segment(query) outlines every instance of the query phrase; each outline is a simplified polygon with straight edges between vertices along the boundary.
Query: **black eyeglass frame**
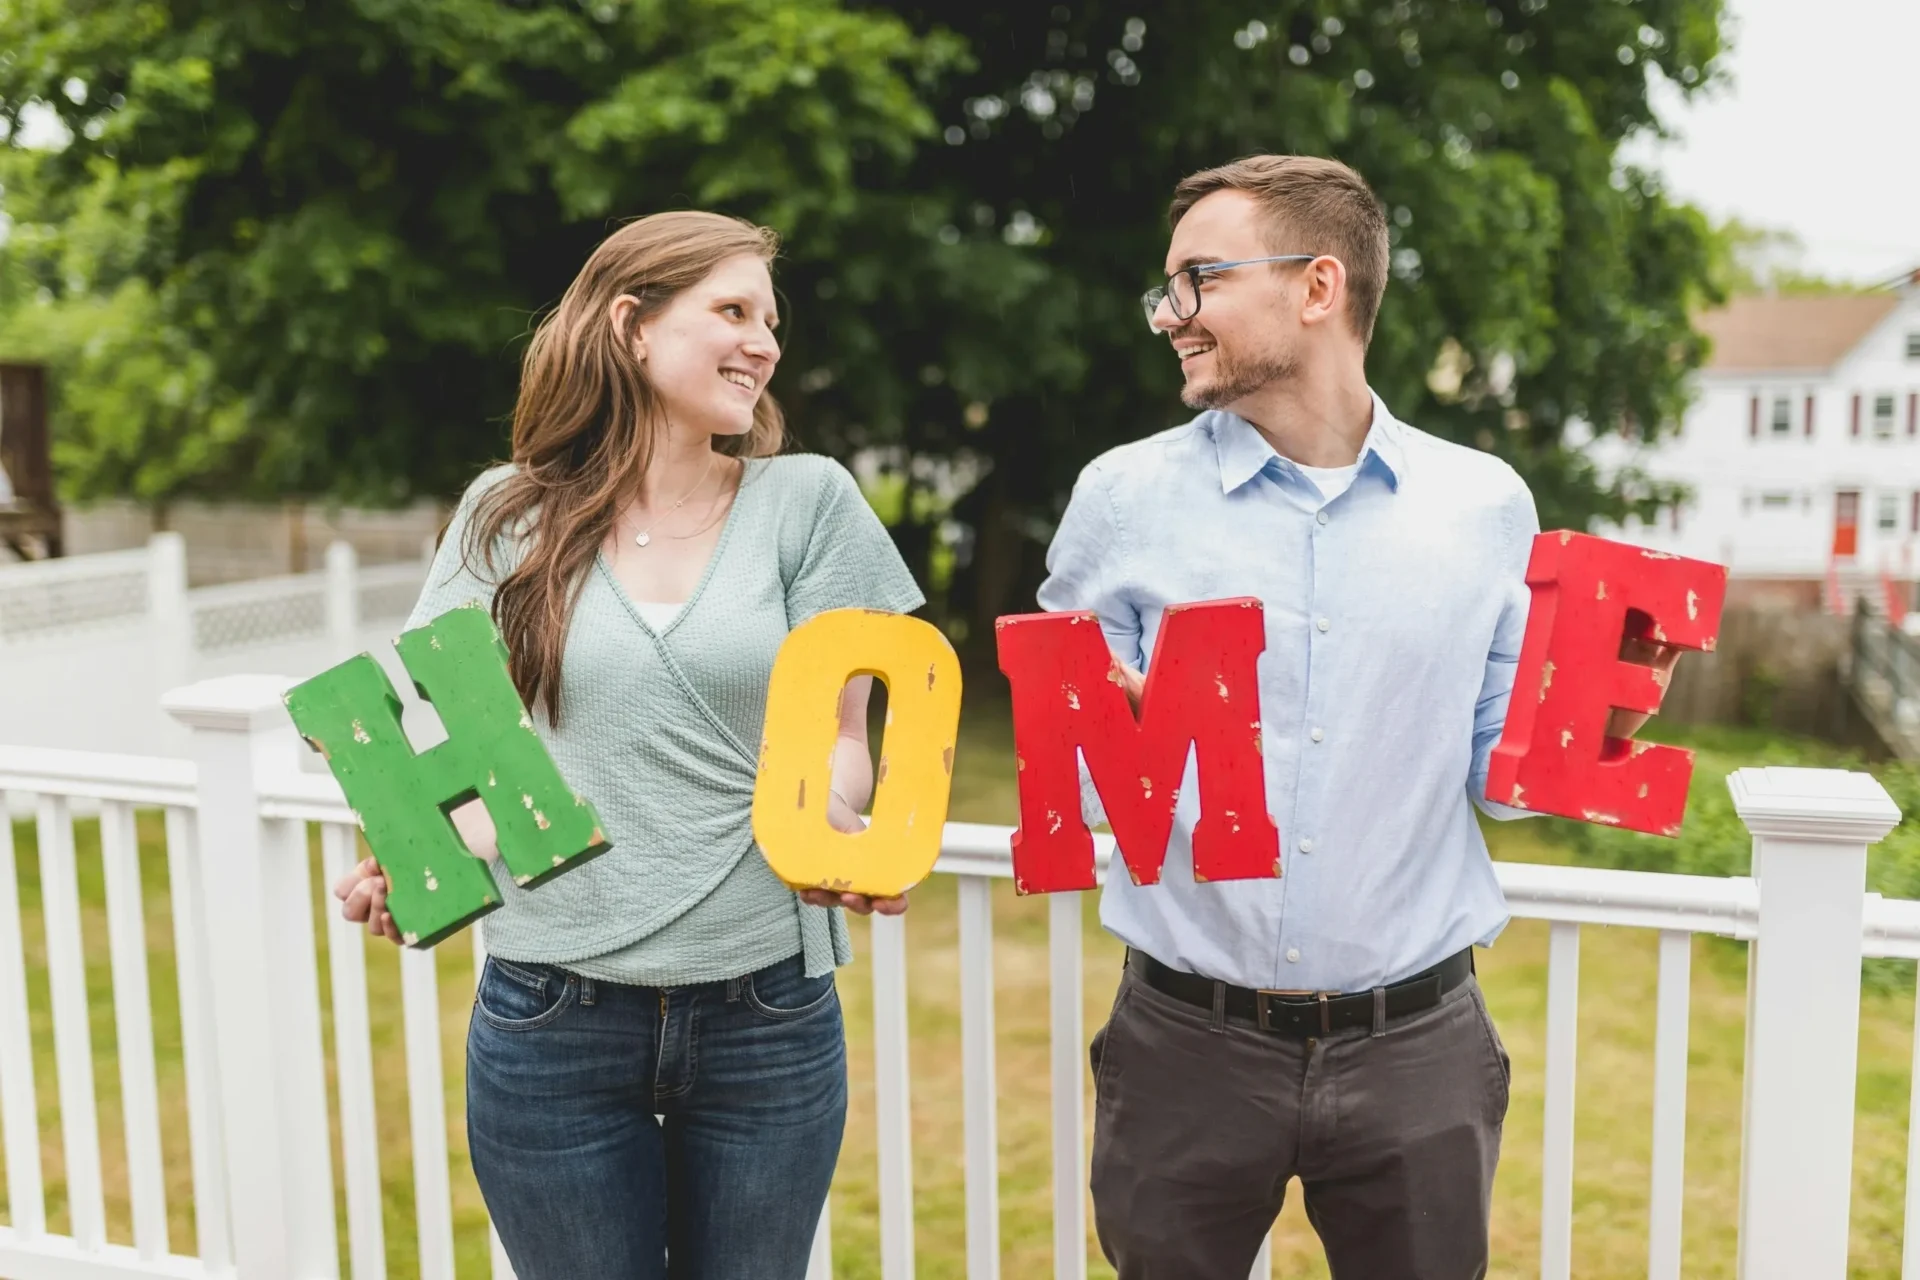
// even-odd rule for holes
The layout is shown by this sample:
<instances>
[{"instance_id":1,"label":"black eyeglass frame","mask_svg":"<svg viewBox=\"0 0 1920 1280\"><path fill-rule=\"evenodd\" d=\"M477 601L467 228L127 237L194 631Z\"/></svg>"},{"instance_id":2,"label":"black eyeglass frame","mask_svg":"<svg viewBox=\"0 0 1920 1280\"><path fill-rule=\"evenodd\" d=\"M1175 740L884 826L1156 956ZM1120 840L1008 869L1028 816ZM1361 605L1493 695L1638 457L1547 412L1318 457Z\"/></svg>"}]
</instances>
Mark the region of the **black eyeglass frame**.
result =
<instances>
[{"instance_id":1,"label":"black eyeglass frame","mask_svg":"<svg viewBox=\"0 0 1920 1280\"><path fill-rule=\"evenodd\" d=\"M1312 262L1325 254L1286 254L1234 261L1199 263L1181 269L1169 275L1165 285L1147 291L1139 298L1151 331L1164 332L1153 321L1161 301L1166 301L1177 320L1184 322L1197 316L1202 304L1201 283L1202 277L1242 266L1276 262ZM1191 313L1181 314L1173 282L1183 274L1190 280L1195 307Z\"/></svg>"}]
</instances>

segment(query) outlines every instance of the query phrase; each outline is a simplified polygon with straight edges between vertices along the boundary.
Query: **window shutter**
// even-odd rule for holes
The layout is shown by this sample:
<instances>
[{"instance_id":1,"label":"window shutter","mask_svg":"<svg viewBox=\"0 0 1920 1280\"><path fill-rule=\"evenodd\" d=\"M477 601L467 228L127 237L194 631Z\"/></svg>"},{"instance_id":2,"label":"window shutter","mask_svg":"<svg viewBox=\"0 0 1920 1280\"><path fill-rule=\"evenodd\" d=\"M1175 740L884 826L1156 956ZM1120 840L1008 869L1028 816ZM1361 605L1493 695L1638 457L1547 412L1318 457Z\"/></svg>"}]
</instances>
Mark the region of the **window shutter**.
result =
<instances>
[{"instance_id":1,"label":"window shutter","mask_svg":"<svg viewBox=\"0 0 1920 1280\"><path fill-rule=\"evenodd\" d=\"M1804 408L1804 437L1811 439L1814 433L1815 415L1815 398L1811 393L1805 397Z\"/></svg>"},{"instance_id":2,"label":"window shutter","mask_svg":"<svg viewBox=\"0 0 1920 1280\"><path fill-rule=\"evenodd\" d=\"M1862 396L1856 392L1851 398L1851 434L1855 437L1860 436L1861 426Z\"/></svg>"},{"instance_id":3,"label":"window shutter","mask_svg":"<svg viewBox=\"0 0 1920 1280\"><path fill-rule=\"evenodd\" d=\"M1915 491L1912 496L1911 513L1911 532L1920 533L1920 491Z\"/></svg>"},{"instance_id":4,"label":"window shutter","mask_svg":"<svg viewBox=\"0 0 1920 1280\"><path fill-rule=\"evenodd\" d=\"M1757 393L1750 397L1750 438L1757 439L1760 433L1760 398Z\"/></svg>"},{"instance_id":5,"label":"window shutter","mask_svg":"<svg viewBox=\"0 0 1920 1280\"><path fill-rule=\"evenodd\" d=\"M1920 433L1920 392L1910 392L1908 402L1908 421L1907 430L1910 438Z\"/></svg>"}]
</instances>

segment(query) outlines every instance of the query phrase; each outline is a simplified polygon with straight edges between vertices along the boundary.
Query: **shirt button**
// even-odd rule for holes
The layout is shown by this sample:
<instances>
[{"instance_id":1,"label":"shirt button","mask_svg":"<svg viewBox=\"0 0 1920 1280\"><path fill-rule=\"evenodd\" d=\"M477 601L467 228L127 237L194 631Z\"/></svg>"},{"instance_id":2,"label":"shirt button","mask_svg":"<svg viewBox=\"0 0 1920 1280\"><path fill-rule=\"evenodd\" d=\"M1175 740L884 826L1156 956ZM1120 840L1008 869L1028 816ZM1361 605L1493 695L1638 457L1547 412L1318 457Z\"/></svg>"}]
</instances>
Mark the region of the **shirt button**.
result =
<instances>
[{"instance_id":1,"label":"shirt button","mask_svg":"<svg viewBox=\"0 0 1920 1280\"><path fill-rule=\"evenodd\" d=\"M1309 854L1313 852L1314 847L1314 843L1312 839L1303 837L1298 842L1298 851L1304 854Z\"/></svg>"},{"instance_id":2,"label":"shirt button","mask_svg":"<svg viewBox=\"0 0 1920 1280\"><path fill-rule=\"evenodd\" d=\"M1320 617L1315 624L1318 630L1323 633L1329 632L1330 627L1330 620L1325 617Z\"/></svg>"},{"instance_id":3,"label":"shirt button","mask_svg":"<svg viewBox=\"0 0 1920 1280\"><path fill-rule=\"evenodd\" d=\"M1316 521L1321 525L1327 525L1329 518L1327 512L1323 510L1316 513Z\"/></svg>"},{"instance_id":4,"label":"shirt button","mask_svg":"<svg viewBox=\"0 0 1920 1280\"><path fill-rule=\"evenodd\" d=\"M1286 958L1289 963L1297 963L1300 958L1300 951L1296 948L1289 948L1286 953Z\"/></svg>"},{"instance_id":5,"label":"shirt button","mask_svg":"<svg viewBox=\"0 0 1920 1280\"><path fill-rule=\"evenodd\" d=\"M1319 743L1323 741L1325 736L1323 731L1320 727L1316 727L1311 730L1310 735L1311 740L1315 743Z\"/></svg>"}]
</instances>

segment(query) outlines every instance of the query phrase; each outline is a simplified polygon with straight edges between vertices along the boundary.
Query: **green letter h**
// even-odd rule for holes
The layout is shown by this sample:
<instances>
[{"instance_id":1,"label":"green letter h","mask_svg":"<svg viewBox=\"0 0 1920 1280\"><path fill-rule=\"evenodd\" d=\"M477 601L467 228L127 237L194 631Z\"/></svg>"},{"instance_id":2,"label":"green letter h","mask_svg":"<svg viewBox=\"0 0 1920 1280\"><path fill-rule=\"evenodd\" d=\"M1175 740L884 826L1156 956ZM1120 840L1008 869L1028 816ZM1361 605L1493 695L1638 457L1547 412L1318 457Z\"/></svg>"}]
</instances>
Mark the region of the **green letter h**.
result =
<instances>
[{"instance_id":1,"label":"green letter h","mask_svg":"<svg viewBox=\"0 0 1920 1280\"><path fill-rule=\"evenodd\" d=\"M518 885L531 888L609 848L593 807L566 783L538 736L510 677L505 649L484 607L458 607L397 638L396 648L421 697L433 704L447 732L447 740L417 755L403 732L400 701L382 666L364 652L296 686L286 694L286 707L303 738L326 758L391 885L386 905L408 946L429 947L502 904L488 867L467 850L448 814L478 796L494 822L500 854Z\"/></svg>"}]
</instances>

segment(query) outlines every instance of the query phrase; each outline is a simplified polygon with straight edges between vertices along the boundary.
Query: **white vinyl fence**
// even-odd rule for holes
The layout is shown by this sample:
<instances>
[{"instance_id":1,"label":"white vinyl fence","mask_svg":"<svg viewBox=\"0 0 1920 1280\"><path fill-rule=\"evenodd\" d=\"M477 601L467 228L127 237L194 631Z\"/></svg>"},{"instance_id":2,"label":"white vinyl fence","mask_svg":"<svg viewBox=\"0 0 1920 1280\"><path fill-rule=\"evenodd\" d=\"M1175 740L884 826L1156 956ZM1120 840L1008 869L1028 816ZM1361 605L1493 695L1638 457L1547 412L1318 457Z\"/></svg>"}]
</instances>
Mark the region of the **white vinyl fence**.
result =
<instances>
[{"instance_id":1,"label":"white vinyl fence","mask_svg":"<svg viewBox=\"0 0 1920 1280\"><path fill-rule=\"evenodd\" d=\"M182 756L188 737L159 710L159 697L167 690L213 676L266 669L306 677L356 652L371 651L400 676L388 642L410 611L425 578L425 559L361 568L351 545L339 541L328 546L324 571L188 589L185 550L179 534L161 533L137 550L0 566L0 742L17 745Z\"/></svg>"},{"instance_id":2,"label":"white vinyl fence","mask_svg":"<svg viewBox=\"0 0 1920 1280\"><path fill-rule=\"evenodd\" d=\"M355 1280L385 1275L363 932L327 912L337 1113L328 1091L308 829L318 823L327 877L356 857L356 821L330 777L302 770L279 700L285 679L231 676L174 691L166 708L192 735L187 760L0 748L0 792L28 798L36 816L71 1232L48 1232L11 831L0 822L0 1103L11 1218L0 1230L0 1275L35 1280L223 1276L277 1280L340 1276L330 1118L340 1123L348 1265ZM1657 1280L1680 1276L1691 934L1721 934L1751 945L1740 1243L1742 1277L1841 1278L1846 1262L1862 956L1920 957L1920 905L1865 893L1866 853L1900 818L1885 792L1864 773L1772 768L1740 770L1729 782L1755 844L1752 877L1719 878L1498 863L1515 916L1551 921L1540 1274L1554 1280L1571 1275L1578 970L1582 929L1593 924L1649 929L1660 935L1648 1273ZM1007 829L950 823L936 874L958 878L968 1276L999 1275L992 882L1010 875ZM168 1233L133 816L137 808L164 810L183 1037L198 1257L176 1254ZM909 1280L914 1270L906 918L874 918L871 935L881 1276ZM1087 1255L1082 920L1077 894L1050 901L1054 1275L1083 1280ZM400 958L420 1276L440 1280L454 1275L437 951L407 952ZM81 799L100 807L124 1136L98 1133L71 812ZM124 1141L133 1213L131 1240L107 1240L102 1202L101 1141ZM1905 1274L1920 1278L1920 1233L1910 1190ZM813 1280L831 1275L823 1223Z\"/></svg>"}]
</instances>

